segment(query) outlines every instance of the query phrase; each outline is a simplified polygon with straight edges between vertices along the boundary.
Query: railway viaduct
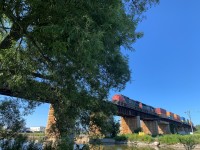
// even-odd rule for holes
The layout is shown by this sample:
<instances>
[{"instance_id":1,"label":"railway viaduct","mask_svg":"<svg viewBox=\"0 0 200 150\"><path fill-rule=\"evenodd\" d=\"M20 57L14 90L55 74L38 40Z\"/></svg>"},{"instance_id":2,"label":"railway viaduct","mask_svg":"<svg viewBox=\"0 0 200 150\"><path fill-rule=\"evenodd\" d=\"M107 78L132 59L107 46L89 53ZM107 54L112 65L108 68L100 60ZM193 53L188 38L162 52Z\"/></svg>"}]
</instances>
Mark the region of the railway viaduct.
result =
<instances>
[{"instance_id":1,"label":"railway viaduct","mask_svg":"<svg viewBox=\"0 0 200 150\"><path fill-rule=\"evenodd\" d=\"M185 123L181 122L171 119L164 117L159 116L156 114L146 112L139 109L127 108L129 107L122 106L115 104L118 110L118 111L116 115L121 117L120 120L120 133L123 134L133 133L137 131L138 129L142 129L142 131L146 134L154 135L163 134L171 134L175 133L188 134L191 132L191 126ZM55 118L53 114L54 112L52 107L50 106L48 117L47 125L47 129L49 129L54 122L55 124Z\"/></svg>"},{"instance_id":2,"label":"railway viaduct","mask_svg":"<svg viewBox=\"0 0 200 150\"><path fill-rule=\"evenodd\" d=\"M158 115L149 113L142 110L136 109L131 108L115 104L118 110L117 115L121 117L120 124L120 133L122 134L133 133L140 128L142 129L145 134L156 135L161 134L180 133L184 133L188 134L191 130L191 126L185 123L159 116ZM51 125L55 123L54 111L52 107L50 107L48 116L47 127L47 132L49 128L50 130ZM1 95L10 96L20 97L20 95L14 95L10 90L4 89L0 89L0 93Z\"/></svg>"},{"instance_id":3,"label":"railway viaduct","mask_svg":"<svg viewBox=\"0 0 200 150\"><path fill-rule=\"evenodd\" d=\"M154 135L163 134L171 134L175 133L188 134L191 132L191 126L185 123L181 122L165 117L160 116L154 113L150 113L146 111L144 111L140 109L134 108L136 109L126 107L124 106L117 105L115 104L117 106L118 110L118 116L121 116L120 123L120 132L121 134L134 133L136 130L141 129L146 134Z\"/></svg>"}]
</instances>

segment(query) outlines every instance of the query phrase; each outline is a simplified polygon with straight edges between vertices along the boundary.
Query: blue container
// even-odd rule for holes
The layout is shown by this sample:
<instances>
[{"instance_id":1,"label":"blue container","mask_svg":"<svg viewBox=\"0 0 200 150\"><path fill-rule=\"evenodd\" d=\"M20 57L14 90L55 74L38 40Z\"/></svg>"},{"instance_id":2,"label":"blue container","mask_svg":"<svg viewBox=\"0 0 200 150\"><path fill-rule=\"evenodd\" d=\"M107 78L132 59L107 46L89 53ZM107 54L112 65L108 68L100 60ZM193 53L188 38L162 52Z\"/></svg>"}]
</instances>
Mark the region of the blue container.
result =
<instances>
[{"instance_id":1,"label":"blue container","mask_svg":"<svg viewBox=\"0 0 200 150\"><path fill-rule=\"evenodd\" d=\"M180 118L182 122L186 122L186 119L184 117L180 117Z\"/></svg>"}]
</instances>

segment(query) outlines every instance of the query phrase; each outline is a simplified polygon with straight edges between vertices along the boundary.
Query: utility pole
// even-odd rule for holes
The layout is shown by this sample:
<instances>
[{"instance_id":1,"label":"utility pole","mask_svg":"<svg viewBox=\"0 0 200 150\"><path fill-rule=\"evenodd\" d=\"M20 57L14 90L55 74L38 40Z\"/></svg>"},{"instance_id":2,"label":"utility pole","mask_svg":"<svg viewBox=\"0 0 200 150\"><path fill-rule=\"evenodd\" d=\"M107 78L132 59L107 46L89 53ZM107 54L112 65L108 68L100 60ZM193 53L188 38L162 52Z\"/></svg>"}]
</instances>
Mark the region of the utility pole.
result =
<instances>
[{"instance_id":1,"label":"utility pole","mask_svg":"<svg viewBox=\"0 0 200 150\"><path fill-rule=\"evenodd\" d=\"M191 114L190 111L188 111L184 112L188 115L190 121L191 129L192 132L190 133L193 134L194 130L193 132L193 127L191 118Z\"/></svg>"}]
</instances>

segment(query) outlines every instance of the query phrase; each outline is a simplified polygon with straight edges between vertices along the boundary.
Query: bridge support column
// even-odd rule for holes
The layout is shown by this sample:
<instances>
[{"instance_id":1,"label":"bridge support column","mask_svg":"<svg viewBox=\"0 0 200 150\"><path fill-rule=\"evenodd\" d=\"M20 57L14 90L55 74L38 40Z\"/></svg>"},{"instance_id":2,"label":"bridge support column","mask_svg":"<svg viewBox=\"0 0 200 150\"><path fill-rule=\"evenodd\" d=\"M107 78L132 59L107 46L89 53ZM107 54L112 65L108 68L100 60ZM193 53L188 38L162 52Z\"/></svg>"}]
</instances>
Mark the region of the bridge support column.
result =
<instances>
[{"instance_id":1,"label":"bridge support column","mask_svg":"<svg viewBox=\"0 0 200 150\"><path fill-rule=\"evenodd\" d=\"M189 134L188 128L185 127L184 130L186 134Z\"/></svg>"},{"instance_id":2,"label":"bridge support column","mask_svg":"<svg viewBox=\"0 0 200 150\"><path fill-rule=\"evenodd\" d=\"M50 107L48 115L47 125L45 131L45 135L47 136L48 140L55 141L59 136L59 135L58 131L52 129L56 122L56 119L54 115L54 110L51 104Z\"/></svg>"},{"instance_id":3,"label":"bridge support column","mask_svg":"<svg viewBox=\"0 0 200 150\"><path fill-rule=\"evenodd\" d=\"M158 134L158 122L156 121L150 121L142 120L141 123L143 131L145 134L156 135Z\"/></svg>"},{"instance_id":4,"label":"bridge support column","mask_svg":"<svg viewBox=\"0 0 200 150\"><path fill-rule=\"evenodd\" d=\"M171 132L170 131L170 127L169 123L164 121L160 121L159 123L158 121L158 134L170 134Z\"/></svg>"},{"instance_id":5,"label":"bridge support column","mask_svg":"<svg viewBox=\"0 0 200 150\"><path fill-rule=\"evenodd\" d=\"M120 128L120 134L123 134L134 133L134 129L135 130L141 127L140 124L140 116L135 116L137 117L121 117Z\"/></svg>"},{"instance_id":6,"label":"bridge support column","mask_svg":"<svg viewBox=\"0 0 200 150\"><path fill-rule=\"evenodd\" d=\"M185 134L185 131L183 127L179 126L178 126L177 130L178 134Z\"/></svg>"}]
</instances>

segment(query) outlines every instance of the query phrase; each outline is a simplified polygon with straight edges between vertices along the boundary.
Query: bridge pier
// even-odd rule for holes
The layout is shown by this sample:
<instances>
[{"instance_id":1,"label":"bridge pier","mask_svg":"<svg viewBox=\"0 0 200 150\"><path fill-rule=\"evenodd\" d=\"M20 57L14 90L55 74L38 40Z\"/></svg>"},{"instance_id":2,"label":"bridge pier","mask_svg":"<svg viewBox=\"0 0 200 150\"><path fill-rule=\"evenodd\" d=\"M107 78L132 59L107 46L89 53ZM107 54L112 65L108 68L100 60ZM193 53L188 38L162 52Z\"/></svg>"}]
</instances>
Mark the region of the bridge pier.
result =
<instances>
[{"instance_id":1,"label":"bridge pier","mask_svg":"<svg viewBox=\"0 0 200 150\"><path fill-rule=\"evenodd\" d=\"M135 130L141 127L140 122L140 116L135 116L137 117L121 117L120 124L121 125L120 128L120 134L125 134L134 133L134 129Z\"/></svg>"},{"instance_id":2,"label":"bridge pier","mask_svg":"<svg viewBox=\"0 0 200 150\"><path fill-rule=\"evenodd\" d=\"M141 124L143 131L145 134L156 135L158 134L158 122L156 121L149 121L143 120L142 119Z\"/></svg>"},{"instance_id":3,"label":"bridge pier","mask_svg":"<svg viewBox=\"0 0 200 150\"><path fill-rule=\"evenodd\" d=\"M54 110L51 104L50 106L48 116L47 125L45 131L45 135L47 136L48 140L52 141L56 141L54 140L58 139L59 135L58 131L55 129L53 129L53 126L56 127L54 126L56 122L56 119L54 115Z\"/></svg>"},{"instance_id":4,"label":"bridge pier","mask_svg":"<svg viewBox=\"0 0 200 150\"><path fill-rule=\"evenodd\" d=\"M170 134L171 133L170 128L169 122L161 121L159 121L158 124L158 134Z\"/></svg>"}]
</instances>

